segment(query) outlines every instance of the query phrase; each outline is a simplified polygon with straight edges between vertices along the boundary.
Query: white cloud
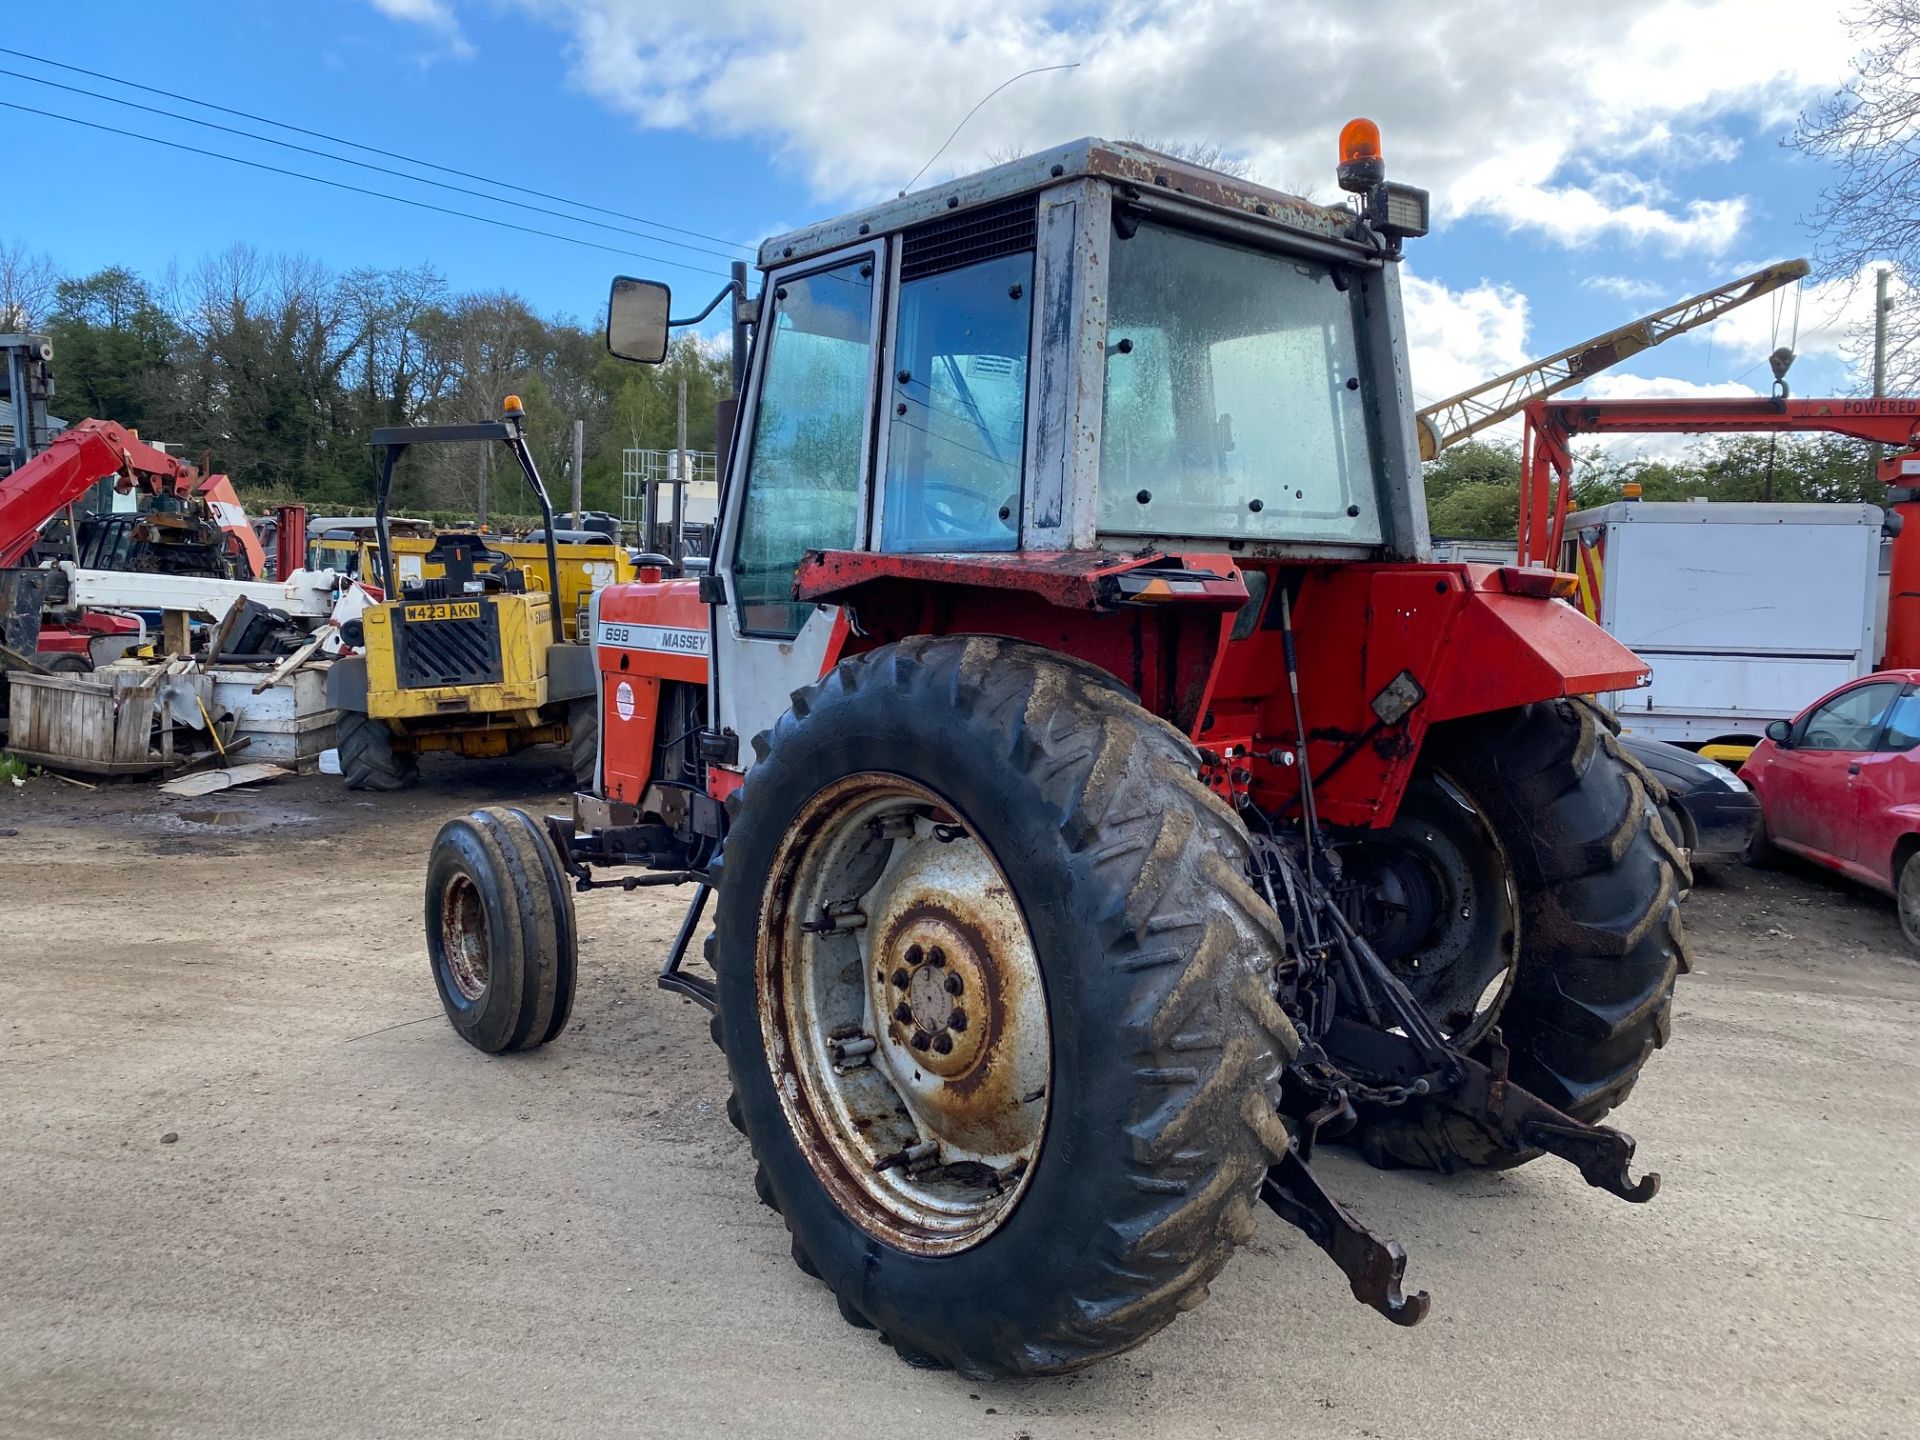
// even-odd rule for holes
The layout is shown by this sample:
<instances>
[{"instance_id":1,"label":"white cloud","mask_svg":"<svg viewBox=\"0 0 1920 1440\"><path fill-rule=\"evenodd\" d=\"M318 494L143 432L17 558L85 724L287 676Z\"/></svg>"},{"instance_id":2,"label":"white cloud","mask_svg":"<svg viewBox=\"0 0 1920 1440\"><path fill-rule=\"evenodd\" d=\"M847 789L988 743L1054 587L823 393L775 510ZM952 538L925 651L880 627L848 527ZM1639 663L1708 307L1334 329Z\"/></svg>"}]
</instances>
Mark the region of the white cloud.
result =
<instances>
[{"instance_id":1,"label":"white cloud","mask_svg":"<svg viewBox=\"0 0 1920 1440\"><path fill-rule=\"evenodd\" d=\"M1413 388L1419 405L1431 404L1525 363L1530 357L1528 345L1528 303L1525 296L1511 287L1485 282L1457 292L1439 282L1426 280L1403 266L1401 279Z\"/></svg>"},{"instance_id":2,"label":"white cloud","mask_svg":"<svg viewBox=\"0 0 1920 1440\"><path fill-rule=\"evenodd\" d=\"M1603 400L1677 399L1752 399L1762 393L1751 386L1737 381L1696 382L1669 376L1642 376L1613 372L1594 376L1579 392L1588 398ZM1669 461L1682 459L1702 438L1692 434L1619 434L1583 443L1579 449L1600 451L1616 457Z\"/></svg>"},{"instance_id":3,"label":"white cloud","mask_svg":"<svg viewBox=\"0 0 1920 1440\"><path fill-rule=\"evenodd\" d=\"M397 21L419 25L435 33L457 58L470 58L475 52L461 31L449 0L369 0L375 9Z\"/></svg>"},{"instance_id":4,"label":"white cloud","mask_svg":"<svg viewBox=\"0 0 1920 1440\"><path fill-rule=\"evenodd\" d=\"M1667 293L1667 287L1652 280L1605 274L1594 274L1583 277L1579 282L1581 288L1623 301L1644 304L1663 298Z\"/></svg>"},{"instance_id":5,"label":"white cloud","mask_svg":"<svg viewBox=\"0 0 1920 1440\"><path fill-rule=\"evenodd\" d=\"M759 140L803 172L824 204L885 195L906 181L975 102L1008 77L1036 66L1079 62L1078 70L1023 79L984 107L930 177L936 180L1001 147L1030 149L1087 133L1218 141L1276 179L1329 172L1337 126L1357 112L1380 120L1393 174L1434 188L1439 220L1477 214L1575 246L1622 243L1722 254L1749 218L1744 196L1708 194L1676 204L1659 185L1659 172L1733 154L1736 128L1778 124L1844 78L1852 46L1836 15L1844 0L1616 0L1603 6L1518 6L1507 0L1388 0L1350 10L1293 0L1099 0L1042 13L1024 0L924 0L911 6L857 7L834 0L505 0L565 35L579 85L645 126ZM455 0L381 0L377 3L450 11Z\"/></svg>"},{"instance_id":6,"label":"white cloud","mask_svg":"<svg viewBox=\"0 0 1920 1440\"><path fill-rule=\"evenodd\" d=\"M1612 372L1593 376L1579 392L1587 398L1602 400L1743 398L1753 398L1761 393L1751 386L1737 381L1697 382L1669 376L1641 376Z\"/></svg>"}]
</instances>

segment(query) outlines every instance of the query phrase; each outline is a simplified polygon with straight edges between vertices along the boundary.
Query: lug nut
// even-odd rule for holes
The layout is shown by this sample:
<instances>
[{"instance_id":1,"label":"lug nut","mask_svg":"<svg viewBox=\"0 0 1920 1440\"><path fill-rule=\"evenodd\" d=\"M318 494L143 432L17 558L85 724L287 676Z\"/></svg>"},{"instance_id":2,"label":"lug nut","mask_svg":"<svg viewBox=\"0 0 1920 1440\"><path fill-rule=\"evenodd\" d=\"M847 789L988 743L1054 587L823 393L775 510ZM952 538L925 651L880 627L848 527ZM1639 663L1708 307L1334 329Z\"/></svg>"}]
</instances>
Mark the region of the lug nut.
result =
<instances>
[{"instance_id":1,"label":"lug nut","mask_svg":"<svg viewBox=\"0 0 1920 1440\"><path fill-rule=\"evenodd\" d=\"M912 1023L913 1013L910 1006L904 1002L896 1006L892 1017L902 1025Z\"/></svg>"},{"instance_id":2,"label":"lug nut","mask_svg":"<svg viewBox=\"0 0 1920 1440\"><path fill-rule=\"evenodd\" d=\"M960 974L956 972L949 974L945 982L945 991L952 996L957 996L961 994L964 988L964 983Z\"/></svg>"},{"instance_id":3,"label":"lug nut","mask_svg":"<svg viewBox=\"0 0 1920 1440\"><path fill-rule=\"evenodd\" d=\"M949 1015L947 1023L949 1029L958 1032L964 1032L968 1025L968 1016L963 1009L956 1007Z\"/></svg>"},{"instance_id":4,"label":"lug nut","mask_svg":"<svg viewBox=\"0 0 1920 1440\"><path fill-rule=\"evenodd\" d=\"M931 1038L925 1031L916 1030L911 1040L912 1047L917 1050L926 1051L931 1043Z\"/></svg>"},{"instance_id":5,"label":"lug nut","mask_svg":"<svg viewBox=\"0 0 1920 1440\"><path fill-rule=\"evenodd\" d=\"M896 968L892 974L891 981L894 986L904 988L908 983L910 978L909 971L904 968Z\"/></svg>"},{"instance_id":6,"label":"lug nut","mask_svg":"<svg viewBox=\"0 0 1920 1440\"><path fill-rule=\"evenodd\" d=\"M946 958L942 949L938 945L931 948L929 959L931 964L937 968L944 967L946 963Z\"/></svg>"},{"instance_id":7,"label":"lug nut","mask_svg":"<svg viewBox=\"0 0 1920 1440\"><path fill-rule=\"evenodd\" d=\"M943 1033L933 1038L933 1047L936 1052L943 1055L949 1054L953 1048L953 1042L949 1034Z\"/></svg>"},{"instance_id":8,"label":"lug nut","mask_svg":"<svg viewBox=\"0 0 1920 1440\"><path fill-rule=\"evenodd\" d=\"M916 967L922 962L923 952L921 946L916 943L909 946L904 958L908 967Z\"/></svg>"}]
</instances>

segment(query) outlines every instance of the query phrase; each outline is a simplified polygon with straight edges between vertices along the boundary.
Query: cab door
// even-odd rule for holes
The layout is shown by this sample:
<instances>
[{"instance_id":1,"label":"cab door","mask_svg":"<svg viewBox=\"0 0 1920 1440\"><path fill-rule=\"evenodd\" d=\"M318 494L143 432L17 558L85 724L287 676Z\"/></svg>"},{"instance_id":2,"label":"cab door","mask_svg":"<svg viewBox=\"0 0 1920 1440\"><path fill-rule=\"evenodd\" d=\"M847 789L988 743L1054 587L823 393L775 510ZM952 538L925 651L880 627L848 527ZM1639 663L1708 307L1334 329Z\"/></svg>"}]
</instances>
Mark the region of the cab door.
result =
<instances>
[{"instance_id":1,"label":"cab door","mask_svg":"<svg viewBox=\"0 0 1920 1440\"><path fill-rule=\"evenodd\" d=\"M1764 778L1768 831L1777 844L1839 869L1852 870L1856 864L1860 806L1857 777L1877 746L1888 710L1903 687L1896 681L1877 680L1853 686L1823 701L1796 723L1789 744L1773 755Z\"/></svg>"},{"instance_id":2,"label":"cab door","mask_svg":"<svg viewBox=\"0 0 1920 1440\"><path fill-rule=\"evenodd\" d=\"M792 692L816 681L838 658L846 623L840 609L796 601L792 594L797 566L806 551L865 549L885 244L877 241L768 274L763 297L742 440L735 445L713 571L723 596L712 623L714 707L718 727L733 736L739 770L753 763L752 740L786 712Z\"/></svg>"},{"instance_id":3,"label":"cab door","mask_svg":"<svg viewBox=\"0 0 1920 1440\"><path fill-rule=\"evenodd\" d=\"M1920 803L1920 691L1908 684L1891 705L1873 753L1859 757L1853 781L1855 819L1848 857L1853 874L1875 887L1892 892L1898 879L1893 870L1894 855L1913 830L1916 803Z\"/></svg>"}]
</instances>

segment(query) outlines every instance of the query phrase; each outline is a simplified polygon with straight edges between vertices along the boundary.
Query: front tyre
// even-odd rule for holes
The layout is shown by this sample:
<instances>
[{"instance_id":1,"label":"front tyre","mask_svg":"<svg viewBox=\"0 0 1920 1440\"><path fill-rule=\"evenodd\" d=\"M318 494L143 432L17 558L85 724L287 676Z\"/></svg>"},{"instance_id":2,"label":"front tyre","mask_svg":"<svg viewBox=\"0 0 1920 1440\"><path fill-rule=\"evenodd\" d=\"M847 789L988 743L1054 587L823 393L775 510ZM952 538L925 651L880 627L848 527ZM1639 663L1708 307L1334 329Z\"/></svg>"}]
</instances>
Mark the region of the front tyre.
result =
<instances>
[{"instance_id":1,"label":"front tyre","mask_svg":"<svg viewBox=\"0 0 1920 1440\"><path fill-rule=\"evenodd\" d=\"M418 760L411 754L396 750L392 730L386 723L359 712L343 711L339 723L337 747L345 783L349 789L391 792L409 788L419 781Z\"/></svg>"},{"instance_id":2,"label":"front tyre","mask_svg":"<svg viewBox=\"0 0 1920 1440\"><path fill-rule=\"evenodd\" d=\"M1029 646L980 636L913 639L841 662L763 738L721 859L715 953L734 1106L761 1170L756 1189L786 1218L798 1266L828 1284L848 1321L877 1328L905 1358L985 1376L1066 1371L1138 1344L1199 1301L1236 1246L1251 1236L1257 1187L1287 1138L1273 1110L1281 1068L1298 1044L1269 987L1280 944L1272 914L1244 881L1248 841L1234 815L1199 781L1193 747L1097 670Z\"/></svg>"},{"instance_id":3,"label":"front tyre","mask_svg":"<svg viewBox=\"0 0 1920 1440\"><path fill-rule=\"evenodd\" d=\"M568 752L576 790L588 794L594 793L598 772L600 736L600 712L597 694L574 699L568 710Z\"/></svg>"},{"instance_id":4,"label":"front tyre","mask_svg":"<svg viewBox=\"0 0 1920 1440\"><path fill-rule=\"evenodd\" d=\"M577 943L571 892L551 841L530 815L511 807L485 807L447 822L436 836L430 855L425 897L425 922L430 970L450 1023L462 1038L485 1053L494 1054L537 1048L558 1036L570 1016L577 966Z\"/></svg>"},{"instance_id":5,"label":"front tyre","mask_svg":"<svg viewBox=\"0 0 1920 1440\"><path fill-rule=\"evenodd\" d=\"M1686 963L1679 907L1692 875L1658 810L1659 784L1617 744L1613 716L1588 700L1573 697L1441 726L1431 734L1409 801L1446 811L1432 796L1449 796L1462 851L1475 860L1462 874L1500 873L1502 880L1443 894L1435 936L1457 934L1462 924L1487 922L1499 949L1477 943L1446 959L1448 1005L1437 1006L1415 977L1417 961L1436 952L1437 939L1394 959L1431 1016L1484 1064L1491 1057L1490 1032L1496 1023L1510 1052L1513 1080L1583 1122L1596 1123L1626 1098L1646 1061L1669 1038L1674 982ZM1392 1107L1366 1106L1350 1139L1373 1164L1453 1171L1520 1164L1539 1152L1511 1153L1484 1126L1429 1100ZM1490 851L1475 857L1468 838L1478 829Z\"/></svg>"}]
</instances>

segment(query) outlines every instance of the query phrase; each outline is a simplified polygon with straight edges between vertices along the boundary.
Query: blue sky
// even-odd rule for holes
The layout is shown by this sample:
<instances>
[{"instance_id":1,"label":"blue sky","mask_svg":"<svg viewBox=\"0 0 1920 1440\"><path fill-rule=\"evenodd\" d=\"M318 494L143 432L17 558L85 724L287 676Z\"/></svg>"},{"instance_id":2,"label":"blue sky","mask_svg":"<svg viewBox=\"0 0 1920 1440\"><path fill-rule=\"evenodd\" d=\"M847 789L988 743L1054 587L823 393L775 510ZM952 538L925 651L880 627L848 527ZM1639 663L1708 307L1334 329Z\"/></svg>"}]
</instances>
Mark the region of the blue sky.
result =
<instances>
[{"instance_id":1,"label":"blue sky","mask_svg":"<svg viewBox=\"0 0 1920 1440\"><path fill-rule=\"evenodd\" d=\"M1380 119L1392 174L1434 188L1440 227L1410 249L1408 287L1417 392L1429 399L1770 260L1806 253L1820 170L1778 144L1798 110L1842 82L1854 47L1832 5L1805 0L1614 0L1577 9L1489 0L1378 0L1353 19L1329 7L1240 0L1097 0L1046 10L1008 0L930 0L869 12L826 0L169 0L88 0L84 5L15 7L0 44L89 69L87 77L0 55L0 67L256 130L260 125L113 86L122 77L718 238L741 242L896 190L981 94L1028 66L1078 63L1079 69L1020 80L973 119L928 179L976 167L989 152L1098 133L1212 141L1246 157L1269 184L1311 184L1331 200L1331 151L1340 121L1357 112ZM10 156L30 155L38 185L0 210L0 240L45 254L70 274L118 262L154 277L237 243L313 256L336 268L434 264L457 289L513 288L550 313L592 316L614 271L658 276L701 303L721 281L728 245L597 215L653 239L500 206L0 75L0 99L572 235L628 253L608 253L392 204L15 111L5 111ZM1777 317L1767 303L1632 361L1594 393L1763 389ZM1801 296L1800 394L1851 384L1841 331L1868 307L1831 284ZM1778 318L1779 341L1793 328L1792 299Z\"/></svg>"}]
</instances>

